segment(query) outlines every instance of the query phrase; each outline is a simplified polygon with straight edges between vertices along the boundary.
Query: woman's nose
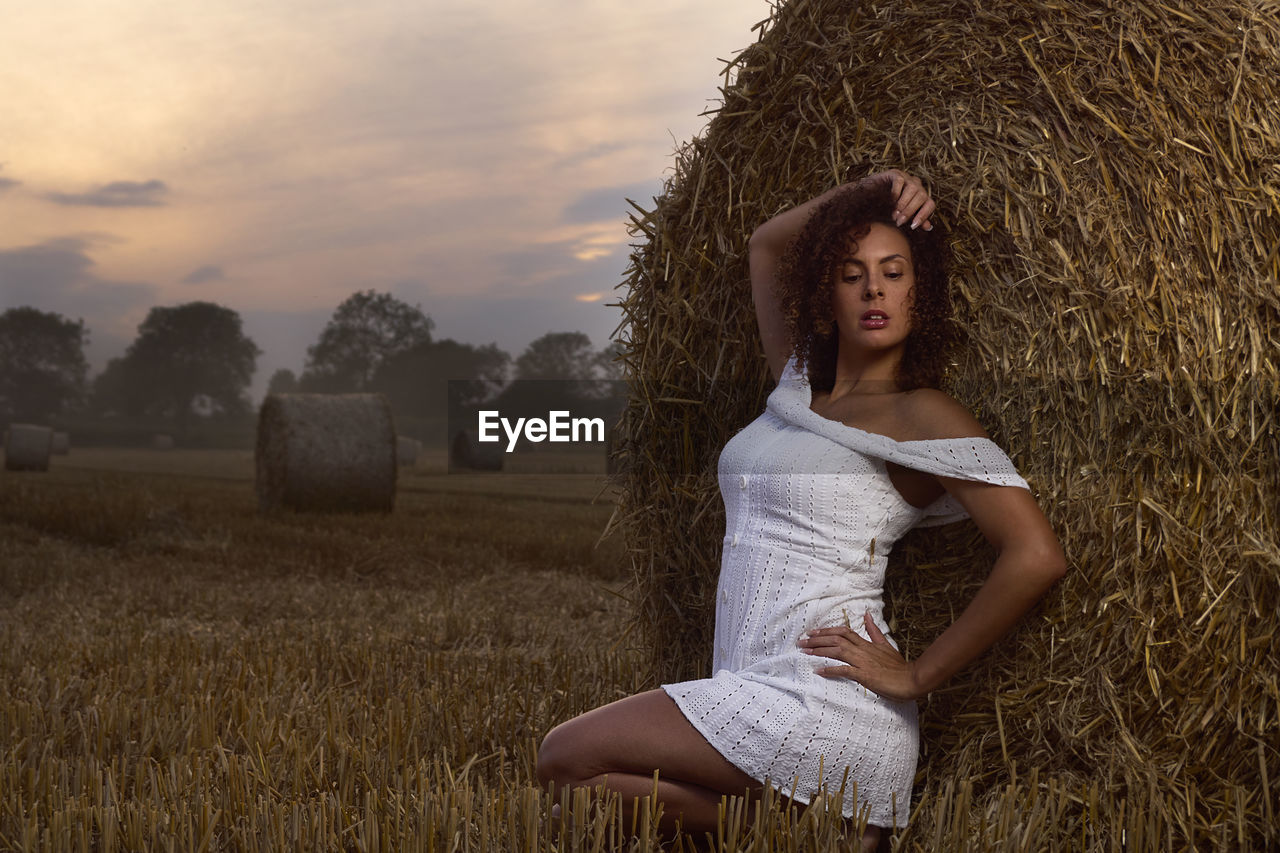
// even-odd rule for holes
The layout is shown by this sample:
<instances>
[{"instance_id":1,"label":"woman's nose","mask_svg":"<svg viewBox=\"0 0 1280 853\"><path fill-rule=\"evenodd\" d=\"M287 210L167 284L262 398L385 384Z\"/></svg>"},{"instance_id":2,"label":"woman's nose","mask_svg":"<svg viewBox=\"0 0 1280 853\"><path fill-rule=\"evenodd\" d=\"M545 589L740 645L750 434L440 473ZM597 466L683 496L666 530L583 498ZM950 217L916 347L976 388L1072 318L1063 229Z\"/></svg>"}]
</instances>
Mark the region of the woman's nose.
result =
<instances>
[{"instance_id":1,"label":"woman's nose","mask_svg":"<svg viewBox=\"0 0 1280 853\"><path fill-rule=\"evenodd\" d=\"M869 276L868 275L864 289L864 298L871 299L879 296L883 296L883 289L880 282Z\"/></svg>"}]
</instances>

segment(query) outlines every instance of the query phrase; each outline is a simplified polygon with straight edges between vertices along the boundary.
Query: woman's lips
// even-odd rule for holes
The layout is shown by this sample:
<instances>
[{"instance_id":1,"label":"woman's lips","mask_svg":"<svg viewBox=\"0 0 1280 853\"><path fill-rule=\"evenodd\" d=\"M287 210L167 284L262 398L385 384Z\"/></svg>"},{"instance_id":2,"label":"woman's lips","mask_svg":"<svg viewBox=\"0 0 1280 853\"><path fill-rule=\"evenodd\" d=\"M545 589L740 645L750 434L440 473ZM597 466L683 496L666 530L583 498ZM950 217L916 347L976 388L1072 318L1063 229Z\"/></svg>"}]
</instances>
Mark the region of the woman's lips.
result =
<instances>
[{"instance_id":1,"label":"woman's lips","mask_svg":"<svg viewBox=\"0 0 1280 853\"><path fill-rule=\"evenodd\" d=\"M885 328L888 324L889 318L883 311L873 310L862 314L861 325L864 329L878 329Z\"/></svg>"}]
</instances>

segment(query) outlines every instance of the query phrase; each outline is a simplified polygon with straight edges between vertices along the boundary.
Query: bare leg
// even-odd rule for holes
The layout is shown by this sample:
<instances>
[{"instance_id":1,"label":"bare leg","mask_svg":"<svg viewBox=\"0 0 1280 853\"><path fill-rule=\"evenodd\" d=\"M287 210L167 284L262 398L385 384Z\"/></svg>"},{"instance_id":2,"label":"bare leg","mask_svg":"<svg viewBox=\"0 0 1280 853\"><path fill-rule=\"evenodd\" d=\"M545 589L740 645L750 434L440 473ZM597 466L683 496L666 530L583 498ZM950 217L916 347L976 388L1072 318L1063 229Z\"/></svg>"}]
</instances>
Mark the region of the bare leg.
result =
<instances>
[{"instance_id":1,"label":"bare leg","mask_svg":"<svg viewBox=\"0 0 1280 853\"><path fill-rule=\"evenodd\" d=\"M624 817L629 822L634 799L652 795L654 787L653 772L658 770L658 798L664 805L660 830L669 835L679 822L683 830L696 836L715 831L723 795L761 794L763 786L730 763L697 732L666 693L659 689L632 696L593 710L559 725L545 737L538 755L537 771L540 783L574 787L604 785L607 791L619 793ZM874 853L881 838L881 828L868 824L859 845L864 853Z\"/></svg>"},{"instance_id":2,"label":"bare leg","mask_svg":"<svg viewBox=\"0 0 1280 853\"><path fill-rule=\"evenodd\" d=\"M633 798L649 796L653 791L653 771L658 770L658 798L663 804L662 831L669 834L679 821L684 831L698 834L714 830L719 819L719 805L722 795L758 794L763 786L730 763L697 732L663 690L653 690L600 707L555 727L544 739L538 757L538 778L544 784L594 787L603 783L606 790L619 793L625 817L629 820Z\"/></svg>"}]
</instances>

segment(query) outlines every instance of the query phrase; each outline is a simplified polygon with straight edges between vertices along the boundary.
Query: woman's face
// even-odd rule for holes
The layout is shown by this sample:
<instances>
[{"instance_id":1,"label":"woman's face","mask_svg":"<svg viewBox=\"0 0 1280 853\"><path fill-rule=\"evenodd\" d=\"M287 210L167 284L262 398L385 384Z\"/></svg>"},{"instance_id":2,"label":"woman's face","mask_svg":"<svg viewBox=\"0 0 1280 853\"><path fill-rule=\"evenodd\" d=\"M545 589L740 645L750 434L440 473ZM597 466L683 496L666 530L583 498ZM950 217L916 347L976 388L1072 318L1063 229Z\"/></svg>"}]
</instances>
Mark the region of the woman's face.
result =
<instances>
[{"instance_id":1,"label":"woman's face","mask_svg":"<svg viewBox=\"0 0 1280 853\"><path fill-rule=\"evenodd\" d=\"M851 243L847 257L836 267L832 299L833 313L842 346L848 346L865 353L882 352L903 346L911 328L910 316L914 293L915 278L910 246L905 236L897 228L874 222L865 236Z\"/></svg>"}]
</instances>

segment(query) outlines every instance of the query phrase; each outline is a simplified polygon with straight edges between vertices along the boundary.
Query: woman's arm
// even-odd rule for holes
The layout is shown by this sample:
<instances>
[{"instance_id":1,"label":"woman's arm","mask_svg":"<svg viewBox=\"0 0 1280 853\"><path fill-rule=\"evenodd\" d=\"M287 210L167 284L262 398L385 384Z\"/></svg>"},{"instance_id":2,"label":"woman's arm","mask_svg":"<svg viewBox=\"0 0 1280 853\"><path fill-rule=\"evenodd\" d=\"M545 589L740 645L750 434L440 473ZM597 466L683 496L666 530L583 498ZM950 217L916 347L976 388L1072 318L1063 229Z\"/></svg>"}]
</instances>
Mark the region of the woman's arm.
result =
<instances>
[{"instance_id":1,"label":"woman's arm","mask_svg":"<svg viewBox=\"0 0 1280 853\"><path fill-rule=\"evenodd\" d=\"M1030 493L1023 488L938 477L949 493L961 503L986 537L1000 552L988 577L962 614L913 661L908 662L891 646L867 614L864 619L870 641L864 640L851 630L843 627L814 630L799 643L807 652L844 661L846 665L818 668L819 674L852 678L880 695L899 700L915 699L933 690L989 648L1015 624L1065 573L1067 563L1050 525Z\"/></svg>"},{"instance_id":2,"label":"woman's arm","mask_svg":"<svg viewBox=\"0 0 1280 853\"><path fill-rule=\"evenodd\" d=\"M865 614L863 618L869 642L845 627L814 630L799 644L808 652L844 661L846 665L818 668L819 674L852 678L878 693L893 699L915 699L939 687L1003 636L1065 573L1066 561L1053 530L1029 490L947 477L935 477L941 487L961 504L999 554L988 577L960 616L913 661L907 662ZM921 437L936 439L987 437L983 428L967 409L941 391L922 389L907 396L910 408L903 416L911 422L927 426Z\"/></svg>"},{"instance_id":3,"label":"woman's arm","mask_svg":"<svg viewBox=\"0 0 1280 853\"><path fill-rule=\"evenodd\" d=\"M933 228L929 220L936 207L919 180L898 170L888 170L856 182L838 186L796 207L779 214L758 227L749 239L749 265L753 296L762 343L773 378L778 380L790 354L785 325L775 291L776 272L779 261L789 242L804 226L815 210L839 191L865 182L889 180L898 196L895 219L900 225L910 220L912 228L923 226L927 231Z\"/></svg>"}]
</instances>

